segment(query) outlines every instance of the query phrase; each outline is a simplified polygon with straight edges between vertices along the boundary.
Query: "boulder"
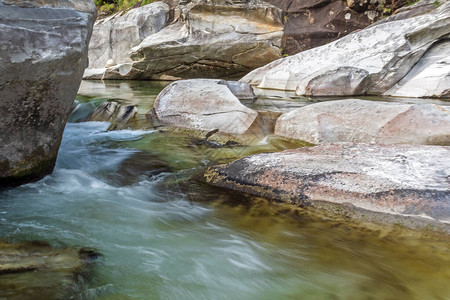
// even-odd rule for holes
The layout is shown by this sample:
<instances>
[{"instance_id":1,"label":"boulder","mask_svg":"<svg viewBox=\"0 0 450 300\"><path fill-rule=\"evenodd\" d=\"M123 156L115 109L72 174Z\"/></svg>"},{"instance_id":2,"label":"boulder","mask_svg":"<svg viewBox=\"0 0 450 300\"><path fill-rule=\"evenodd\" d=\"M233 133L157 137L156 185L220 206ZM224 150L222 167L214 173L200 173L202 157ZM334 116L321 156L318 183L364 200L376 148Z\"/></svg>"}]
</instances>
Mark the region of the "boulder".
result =
<instances>
[{"instance_id":1,"label":"boulder","mask_svg":"<svg viewBox=\"0 0 450 300\"><path fill-rule=\"evenodd\" d=\"M224 165L209 168L204 175L205 180L210 184L255 195L297 204L303 207L315 207L320 210L338 213L345 211L353 212L355 217L365 219L370 212L412 217L422 223L431 220L438 224L450 222L450 187L448 179L450 175L450 147L439 146L393 145L380 145L341 143L302 148L275 153L266 153L249 156Z\"/></svg>"},{"instance_id":2,"label":"boulder","mask_svg":"<svg viewBox=\"0 0 450 300\"><path fill-rule=\"evenodd\" d=\"M278 118L275 128L275 134L286 137L298 139L315 144L339 142L373 143L394 144L400 143L415 144L427 144L450 145L450 114L447 108L432 104L411 104L382 102L354 99L323 102L309 105L286 113Z\"/></svg>"},{"instance_id":3,"label":"boulder","mask_svg":"<svg viewBox=\"0 0 450 300\"><path fill-rule=\"evenodd\" d=\"M162 1L158 1L141 7L130 10L124 13L120 12L108 17L95 22L91 40L89 46L89 69L95 69L114 66L118 64L128 63L132 61L128 54L131 48L138 45L147 37L159 31L165 27L169 12L170 7Z\"/></svg>"},{"instance_id":4,"label":"boulder","mask_svg":"<svg viewBox=\"0 0 450 300\"><path fill-rule=\"evenodd\" d=\"M258 113L242 105L239 100L228 87L225 81L221 80L207 79L193 79L177 81L167 86L156 98L152 112L155 119L159 122L165 125L208 131L218 129L220 132L234 134L242 134L249 128L257 117Z\"/></svg>"},{"instance_id":5,"label":"boulder","mask_svg":"<svg viewBox=\"0 0 450 300\"><path fill-rule=\"evenodd\" d=\"M179 7L183 14L177 20L160 31L145 37L141 43L127 49L123 48L120 52L130 57L122 60L112 57L117 65L104 69L107 59L112 55L106 54L102 64L91 64L86 73L85 79L131 79L174 80L184 78L238 78L257 67L261 66L281 57L281 40L283 33L283 26L281 18L281 11L269 4L257 0L253 0L247 3L234 4L223 1L195 1ZM113 28L119 31L119 24L112 24ZM99 56L104 52L99 51Z\"/></svg>"},{"instance_id":6,"label":"boulder","mask_svg":"<svg viewBox=\"0 0 450 300\"><path fill-rule=\"evenodd\" d=\"M12 185L38 179L52 171L56 158L65 124L80 84L82 75L87 63L87 52L93 24L96 16L96 7L91 0L22 1L0 0L0 109L3 114L0 125L0 185Z\"/></svg>"},{"instance_id":7,"label":"boulder","mask_svg":"<svg viewBox=\"0 0 450 300\"><path fill-rule=\"evenodd\" d=\"M282 43L283 53L291 55L306 50L328 43L344 36L356 30L364 28L378 20L383 14L380 3L376 0L369 1L317 0L266 0L284 11L285 17L284 33ZM382 1L386 7L391 7L384 1Z\"/></svg>"},{"instance_id":8,"label":"boulder","mask_svg":"<svg viewBox=\"0 0 450 300\"><path fill-rule=\"evenodd\" d=\"M295 91L297 95L311 95L315 96L332 95L360 95L364 94L375 95L383 94L400 96L413 95L417 97L432 96L437 95L444 98L447 94L448 84L448 44L448 39L450 32L450 1L446 1L441 5L433 9L429 12L420 14L411 18L376 24L357 32L355 32L329 44L302 52L295 55L277 60L246 75L240 80L262 88ZM413 92L408 88L416 84L416 88ZM396 83L400 84L397 88L390 90ZM427 80L423 81L424 76Z\"/></svg>"}]
</instances>

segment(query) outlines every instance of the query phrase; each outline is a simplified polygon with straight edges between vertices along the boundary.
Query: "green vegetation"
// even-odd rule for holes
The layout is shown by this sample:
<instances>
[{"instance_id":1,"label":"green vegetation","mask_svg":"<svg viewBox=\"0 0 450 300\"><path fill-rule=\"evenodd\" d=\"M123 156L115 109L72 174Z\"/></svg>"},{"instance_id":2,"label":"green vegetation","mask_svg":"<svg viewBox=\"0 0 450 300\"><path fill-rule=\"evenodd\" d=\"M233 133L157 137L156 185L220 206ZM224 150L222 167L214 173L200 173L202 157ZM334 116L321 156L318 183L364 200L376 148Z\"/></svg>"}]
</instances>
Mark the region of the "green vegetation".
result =
<instances>
[{"instance_id":1,"label":"green vegetation","mask_svg":"<svg viewBox=\"0 0 450 300\"><path fill-rule=\"evenodd\" d=\"M441 3L439 2L441 1L435 0L433 4L434 4L434 7L436 7L440 6Z\"/></svg>"},{"instance_id":2,"label":"green vegetation","mask_svg":"<svg viewBox=\"0 0 450 300\"><path fill-rule=\"evenodd\" d=\"M153 0L94 0L95 3L99 11L105 14L109 14L128 9L132 7L136 7L143 6L149 4L153 2Z\"/></svg>"},{"instance_id":3,"label":"green vegetation","mask_svg":"<svg viewBox=\"0 0 450 300\"><path fill-rule=\"evenodd\" d=\"M410 6L418 2L420 0L408 0L406 6Z\"/></svg>"},{"instance_id":4,"label":"green vegetation","mask_svg":"<svg viewBox=\"0 0 450 300\"><path fill-rule=\"evenodd\" d=\"M385 7L385 3L381 3L378 5L378 9L381 13L381 18L384 18L389 16L392 15L392 7L391 5L388 9L388 7Z\"/></svg>"}]
</instances>

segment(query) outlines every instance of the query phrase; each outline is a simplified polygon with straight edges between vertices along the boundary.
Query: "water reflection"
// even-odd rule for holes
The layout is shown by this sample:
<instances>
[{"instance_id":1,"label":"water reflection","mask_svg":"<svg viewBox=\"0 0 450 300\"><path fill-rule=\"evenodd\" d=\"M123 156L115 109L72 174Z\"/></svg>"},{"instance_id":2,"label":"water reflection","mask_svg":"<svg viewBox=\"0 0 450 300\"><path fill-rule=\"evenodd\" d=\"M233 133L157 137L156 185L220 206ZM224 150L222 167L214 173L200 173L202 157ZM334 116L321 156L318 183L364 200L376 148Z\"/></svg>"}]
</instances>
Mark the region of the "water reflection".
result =
<instances>
[{"instance_id":1,"label":"water reflection","mask_svg":"<svg viewBox=\"0 0 450 300\"><path fill-rule=\"evenodd\" d=\"M80 86L77 99L79 101L91 101L96 98L104 99L119 99L123 104L132 105L136 105L139 113L146 113L151 108L156 97L161 90L171 82L165 81L116 81L112 80L108 81L98 81L100 80L91 81L83 80Z\"/></svg>"}]
</instances>

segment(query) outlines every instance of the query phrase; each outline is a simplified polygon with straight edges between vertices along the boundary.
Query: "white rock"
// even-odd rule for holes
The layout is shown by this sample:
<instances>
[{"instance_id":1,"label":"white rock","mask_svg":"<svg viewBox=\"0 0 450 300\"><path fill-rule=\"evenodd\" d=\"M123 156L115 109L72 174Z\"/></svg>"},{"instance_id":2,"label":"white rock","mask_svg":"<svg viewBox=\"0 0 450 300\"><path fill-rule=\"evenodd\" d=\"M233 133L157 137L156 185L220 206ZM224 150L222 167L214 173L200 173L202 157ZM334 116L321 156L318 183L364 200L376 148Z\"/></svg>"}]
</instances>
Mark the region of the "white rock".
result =
<instances>
[{"instance_id":1,"label":"white rock","mask_svg":"<svg viewBox=\"0 0 450 300\"><path fill-rule=\"evenodd\" d=\"M414 104L392 103L352 99L323 102L309 105L284 114L276 121L275 134L283 136L303 140L315 144L340 142L399 144L427 144L450 145L450 112L443 107L431 104Z\"/></svg>"},{"instance_id":2,"label":"white rock","mask_svg":"<svg viewBox=\"0 0 450 300\"><path fill-rule=\"evenodd\" d=\"M122 15L122 11L107 18L99 20L95 23L92 38L89 47L89 68L94 69L132 61L129 56L129 52L131 48L141 43L146 37L159 31L165 27L170 7L162 1L158 1L129 11ZM112 60L115 64L109 64L108 60Z\"/></svg>"},{"instance_id":3,"label":"white rock","mask_svg":"<svg viewBox=\"0 0 450 300\"><path fill-rule=\"evenodd\" d=\"M295 90L298 95L318 95L322 93L326 95L349 95L348 92L341 93L329 83L330 91L323 90L328 78L332 82L338 77L343 77L342 70L348 67L349 73L349 82L354 94L383 94L408 74L428 50L432 53L423 58L429 61L436 51L432 45L450 33L450 1L447 1L430 13L420 15L409 19L389 22L374 25L349 35L329 44L302 52L292 56L280 59L251 72L240 80L262 88L284 90ZM421 87L427 92L419 91L417 96L434 95L438 94L447 88L448 79L442 79L448 70L447 58L442 58L441 63L434 61L435 65L423 74L429 81L433 83L431 87L425 87L426 83L420 82L420 77L409 76L416 81L410 84ZM397 95L414 94L409 92L405 82L399 83L406 88L396 90L388 93ZM314 87L313 82L319 78L321 83L317 91ZM359 75L366 74L362 76L352 76L352 70L359 70ZM443 55L448 52L448 48L439 50ZM432 76L432 72L441 72L439 76Z\"/></svg>"},{"instance_id":4,"label":"white rock","mask_svg":"<svg viewBox=\"0 0 450 300\"><path fill-rule=\"evenodd\" d=\"M159 94L154 104L153 112L156 118L163 124L177 127L181 127L207 131L218 129L222 132L234 134L242 134L248 129L256 118L258 113L242 105L239 100L231 91L228 87L225 81L208 79L194 79L190 80L181 80L170 84Z\"/></svg>"},{"instance_id":5,"label":"white rock","mask_svg":"<svg viewBox=\"0 0 450 300\"><path fill-rule=\"evenodd\" d=\"M441 98L450 97L450 40L443 40L445 41L435 43L431 48L410 71L407 76L394 85L391 89L384 93L384 95L414 97L436 97Z\"/></svg>"},{"instance_id":6,"label":"white rock","mask_svg":"<svg viewBox=\"0 0 450 300\"><path fill-rule=\"evenodd\" d=\"M111 44L113 50L117 48L117 53L129 56L118 59L106 45L101 47L92 55L99 58L94 60L102 63L91 62L90 68L97 68L104 67L107 59L113 58L117 64L126 63L132 64L128 73L119 72L115 69L106 71L104 79L133 79L148 79L159 80L167 78L237 78L258 67L281 57L281 41L283 34L283 25L280 18L281 12L270 4L258 2L258 7L249 4L232 6L222 6L216 3L204 3L197 1L188 9L184 13L183 18L159 31L147 36L139 43L125 46L119 49L120 44ZM105 27L103 31L120 31L121 23L113 23L114 19L97 25L96 28ZM109 44L107 40L99 40L98 45ZM105 34L98 36L102 38Z\"/></svg>"}]
</instances>

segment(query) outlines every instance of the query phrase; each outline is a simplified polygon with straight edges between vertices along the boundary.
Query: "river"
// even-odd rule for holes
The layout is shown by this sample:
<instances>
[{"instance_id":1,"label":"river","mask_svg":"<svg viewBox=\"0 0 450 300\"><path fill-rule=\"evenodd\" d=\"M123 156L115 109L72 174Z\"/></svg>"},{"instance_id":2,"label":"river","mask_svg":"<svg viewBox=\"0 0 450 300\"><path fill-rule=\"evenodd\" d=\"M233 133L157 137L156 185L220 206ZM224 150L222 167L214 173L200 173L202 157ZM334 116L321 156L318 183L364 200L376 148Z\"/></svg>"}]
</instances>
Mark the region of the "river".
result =
<instances>
[{"instance_id":1,"label":"river","mask_svg":"<svg viewBox=\"0 0 450 300\"><path fill-rule=\"evenodd\" d=\"M260 145L255 148L213 149L193 143L190 139L153 130L129 130L107 131L109 122L69 122L66 127L54 172L40 181L0 192L0 237L10 242L29 240L45 240L56 246L89 246L103 254L94 271L92 281L73 293L73 299L447 299L450 294L450 256L447 237L428 240L412 235L398 234L381 230L364 230L337 220L319 218L298 209L260 199L209 187L191 178L192 174L231 151L236 155L279 150L270 145ZM141 113L148 109L165 83L129 83L125 82L95 83L83 82L77 104L92 104L116 97L127 103L137 104ZM288 99L279 109L304 105L308 99ZM248 105L266 105L279 96ZM32 299L41 299L37 293Z\"/></svg>"}]
</instances>

